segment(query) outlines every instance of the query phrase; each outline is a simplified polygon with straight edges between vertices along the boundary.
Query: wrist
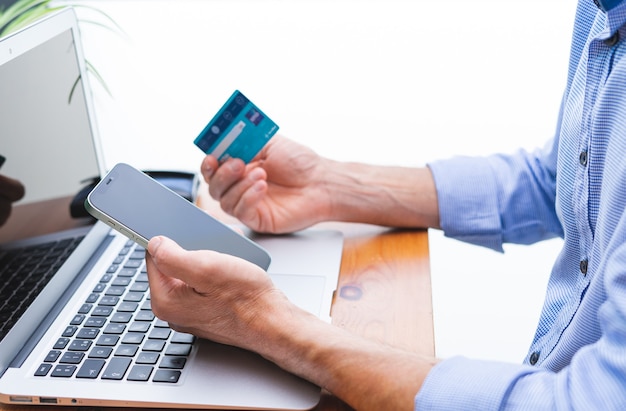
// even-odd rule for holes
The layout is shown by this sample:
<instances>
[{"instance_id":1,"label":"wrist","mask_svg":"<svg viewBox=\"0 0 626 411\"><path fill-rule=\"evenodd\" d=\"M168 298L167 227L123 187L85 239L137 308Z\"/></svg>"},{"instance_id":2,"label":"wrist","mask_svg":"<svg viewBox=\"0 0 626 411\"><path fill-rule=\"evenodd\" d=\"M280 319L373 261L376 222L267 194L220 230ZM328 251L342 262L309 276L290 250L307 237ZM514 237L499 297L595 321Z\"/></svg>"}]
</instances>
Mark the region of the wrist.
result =
<instances>
[{"instance_id":1,"label":"wrist","mask_svg":"<svg viewBox=\"0 0 626 411\"><path fill-rule=\"evenodd\" d=\"M327 200L325 220L368 223L388 226L417 228L439 227L439 217L437 197L433 178L428 168L413 168L370 165L352 162L340 162L326 159L321 168L320 181L324 182L324 196Z\"/></svg>"}]
</instances>

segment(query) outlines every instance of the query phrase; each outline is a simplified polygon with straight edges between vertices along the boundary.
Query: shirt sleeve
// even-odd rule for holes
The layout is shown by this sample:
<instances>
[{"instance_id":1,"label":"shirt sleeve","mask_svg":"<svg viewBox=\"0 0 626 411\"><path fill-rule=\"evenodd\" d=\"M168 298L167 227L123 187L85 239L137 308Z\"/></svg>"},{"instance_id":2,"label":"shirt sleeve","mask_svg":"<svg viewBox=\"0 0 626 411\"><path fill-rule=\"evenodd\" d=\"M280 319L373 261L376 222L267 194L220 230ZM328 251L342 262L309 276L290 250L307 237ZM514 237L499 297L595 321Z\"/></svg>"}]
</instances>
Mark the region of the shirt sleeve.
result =
<instances>
[{"instance_id":1,"label":"shirt sleeve","mask_svg":"<svg viewBox=\"0 0 626 411\"><path fill-rule=\"evenodd\" d=\"M446 236L463 241L501 251L503 243L531 244L538 241L563 235L563 231L555 210L556 182L556 161L557 139L553 139L543 148L530 152L522 150L510 155L499 154L486 157L459 157L433 162L428 165L434 177L439 202L440 224Z\"/></svg>"},{"instance_id":2,"label":"shirt sleeve","mask_svg":"<svg viewBox=\"0 0 626 411\"><path fill-rule=\"evenodd\" d=\"M471 360L464 357L453 357L439 363L431 370L415 400L415 410L461 410L468 411L475 410L480 411L499 410L511 387L516 381L538 369L529 366L517 365L491 361L477 360Z\"/></svg>"},{"instance_id":3,"label":"shirt sleeve","mask_svg":"<svg viewBox=\"0 0 626 411\"><path fill-rule=\"evenodd\" d=\"M626 276L624 268L626 261L626 243L621 242L616 247L607 250L606 263L602 268L605 272L604 281L607 298L600 306L596 316L588 321L598 321L602 336L596 341L577 349L569 364L558 370L551 370L538 366L469 359L462 357L453 357L437 364L429 373L415 399L415 410L513 411L524 410L559 410L582 409L623 410L626 402L626 358L624 351L626 340ZM620 239L626 231L626 213L620 220ZM562 343L577 346L576 336L572 336ZM601 299L594 294L592 304Z\"/></svg>"}]
</instances>

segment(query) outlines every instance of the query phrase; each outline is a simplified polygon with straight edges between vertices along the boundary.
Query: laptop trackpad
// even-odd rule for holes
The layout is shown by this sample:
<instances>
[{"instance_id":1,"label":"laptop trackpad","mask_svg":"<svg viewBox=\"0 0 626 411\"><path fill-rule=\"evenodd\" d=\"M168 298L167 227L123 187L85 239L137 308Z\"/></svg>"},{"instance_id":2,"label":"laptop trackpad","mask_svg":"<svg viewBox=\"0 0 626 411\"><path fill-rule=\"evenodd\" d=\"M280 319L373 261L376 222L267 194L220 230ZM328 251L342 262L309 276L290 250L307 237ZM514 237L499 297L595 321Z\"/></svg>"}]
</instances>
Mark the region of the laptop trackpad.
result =
<instances>
[{"instance_id":1,"label":"laptop trackpad","mask_svg":"<svg viewBox=\"0 0 626 411\"><path fill-rule=\"evenodd\" d=\"M321 276L302 275L270 274L270 276L275 285L285 293L289 300L301 308L319 317L325 284L325 278Z\"/></svg>"}]
</instances>

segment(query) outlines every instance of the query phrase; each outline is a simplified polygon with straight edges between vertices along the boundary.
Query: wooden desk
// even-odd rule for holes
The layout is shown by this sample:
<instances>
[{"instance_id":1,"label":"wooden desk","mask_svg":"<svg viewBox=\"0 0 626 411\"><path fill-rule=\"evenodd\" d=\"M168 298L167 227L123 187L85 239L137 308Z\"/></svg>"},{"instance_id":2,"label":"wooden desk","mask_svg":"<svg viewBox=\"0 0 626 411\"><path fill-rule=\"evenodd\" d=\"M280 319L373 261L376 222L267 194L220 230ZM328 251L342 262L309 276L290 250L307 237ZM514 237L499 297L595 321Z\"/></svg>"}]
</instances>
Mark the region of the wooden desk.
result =
<instances>
[{"instance_id":1,"label":"wooden desk","mask_svg":"<svg viewBox=\"0 0 626 411\"><path fill-rule=\"evenodd\" d=\"M434 341L428 241L427 231L390 230L376 226L342 223L326 223L319 226L339 229L346 235L339 280L332 308L332 323L368 338L417 353L434 355ZM315 411L351 410L345 403L325 392ZM0 411L68 410L84 410L87 408L69 407L13 406L0 405Z\"/></svg>"}]
</instances>

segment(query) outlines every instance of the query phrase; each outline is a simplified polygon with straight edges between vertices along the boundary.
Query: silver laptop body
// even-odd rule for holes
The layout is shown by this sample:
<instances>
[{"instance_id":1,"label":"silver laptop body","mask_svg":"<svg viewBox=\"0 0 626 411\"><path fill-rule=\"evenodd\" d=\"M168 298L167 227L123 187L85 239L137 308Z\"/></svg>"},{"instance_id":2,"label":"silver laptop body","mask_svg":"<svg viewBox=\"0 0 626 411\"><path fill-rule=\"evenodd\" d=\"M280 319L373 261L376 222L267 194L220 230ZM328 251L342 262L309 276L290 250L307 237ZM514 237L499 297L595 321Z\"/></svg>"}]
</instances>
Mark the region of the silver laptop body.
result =
<instances>
[{"instance_id":1,"label":"silver laptop body","mask_svg":"<svg viewBox=\"0 0 626 411\"><path fill-rule=\"evenodd\" d=\"M150 320L149 292L140 293L147 283L141 249L103 224L69 214L72 198L88 181L105 174L76 18L72 9L66 9L0 40L0 155L7 157L0 174L19 180L26 188L26 196L14 205L10 219L0 227L0 296L14 297L26 287L31 287L17 309L0 306L0 391L0 402L14 404L49 404L87 406L181 407L229 409L310 409L318 403L321 389L276 367L256 354L174 332L157 319ZM295 303L327 320L340 266L343 238L339 232L313 229L286 236L251 236L273 255L268 273ZM18 257L23 249L38 249L39 256L22 265ZM53 253L62 256L50 269L43 267ZM9 282L28 274L22 285L6 287ZM61 246L72 243L71 251L61 251ZM22 269L21 274L10 273L17 265Z\"/></svg>"}]
</instances>

